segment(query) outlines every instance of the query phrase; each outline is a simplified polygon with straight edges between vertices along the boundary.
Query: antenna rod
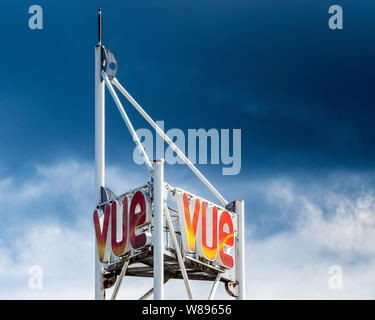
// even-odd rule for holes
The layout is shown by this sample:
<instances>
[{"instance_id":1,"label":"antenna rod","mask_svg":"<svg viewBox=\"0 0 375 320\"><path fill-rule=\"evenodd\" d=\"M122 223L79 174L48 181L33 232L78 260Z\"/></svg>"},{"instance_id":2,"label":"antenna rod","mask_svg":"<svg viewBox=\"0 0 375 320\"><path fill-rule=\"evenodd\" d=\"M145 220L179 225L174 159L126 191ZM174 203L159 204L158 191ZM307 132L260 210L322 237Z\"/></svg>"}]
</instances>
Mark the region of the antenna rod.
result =
<instances>
[{"instance_id":1,"label":"antenna rod","mask_svg":"<svg viewBox=\"0 0 375 320\"><path fill-rule=\"evenodd\" d=\"M99 7L98 14L98 45L102 46L101 45L101 10Z\"/></svg>"}]
</instances>

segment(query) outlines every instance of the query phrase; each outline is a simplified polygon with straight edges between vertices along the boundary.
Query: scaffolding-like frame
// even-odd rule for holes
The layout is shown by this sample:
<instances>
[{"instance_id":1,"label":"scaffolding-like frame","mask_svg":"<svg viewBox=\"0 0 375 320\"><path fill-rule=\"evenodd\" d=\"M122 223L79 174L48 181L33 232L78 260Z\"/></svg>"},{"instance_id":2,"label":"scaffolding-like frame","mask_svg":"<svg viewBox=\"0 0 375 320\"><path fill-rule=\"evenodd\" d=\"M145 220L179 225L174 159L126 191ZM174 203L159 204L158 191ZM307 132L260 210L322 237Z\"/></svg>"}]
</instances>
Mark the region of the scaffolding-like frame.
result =
<instances>
[{"instance_id":1,"label":"scaffolding-like frame","mask_svg":"<svg viewBox=\"0 0 375 320\"><path fill-rule=\"evenodd\" d=\"M105 267L99 260L97 246L95 241L95 299L100 300L105 299L104 273L114 275L117 280L114 285L111 300L116 298L125 275L136 276L153 277L154 287L139 299L146 299L153 294L156 300L164 300L164 284L171 278L183 279L189 299L194 299L189 280L195 279L213 281L213 285L208 298L213 300L220 281L225 283L227 289L234 285L236 293L232 295L241 300L245 299L245 267L244 200L239 200L229 203L183 153L124 88L113 74L109 76L104 67L106 49L101 43L101 12L99 8L98 21L98 44L95 48L95 180L96 202L98 208L115 199L103 198L103 189L105 185L105 87L107 87L137 147L143 156L152 179L153 214L152 227L153 246L137 254L123 258L120 262ZM164 180L164 159L151 161L147 155L140 140L113 87L117 88L150 125L205 185L220 202L225 210L229 210L235 214L237 219L235 242L235 277L234 281L221 269L182 253L179 245L171 218L170 209L166 202L166 193L180 191L193 195L179 188L168 185ZM164 240L164 232L169 232L173 245L173 249L166 250ZM137 266L137 262L143 264L143 266ZM165 216L166 226L163 225ZM120 198L126 194L116 197Z\"/></svg>"}]
</instances>

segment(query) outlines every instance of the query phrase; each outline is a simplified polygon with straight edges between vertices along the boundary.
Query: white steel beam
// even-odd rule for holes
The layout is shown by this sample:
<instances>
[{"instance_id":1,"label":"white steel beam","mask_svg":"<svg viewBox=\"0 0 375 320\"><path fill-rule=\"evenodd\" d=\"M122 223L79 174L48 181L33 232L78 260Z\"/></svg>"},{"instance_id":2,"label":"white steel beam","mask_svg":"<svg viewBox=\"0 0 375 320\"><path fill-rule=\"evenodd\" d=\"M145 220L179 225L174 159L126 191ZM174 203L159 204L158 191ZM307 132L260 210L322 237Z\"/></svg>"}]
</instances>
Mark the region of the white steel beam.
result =
<instances>
[{"instance_id":1,"label":"white steel beam","mask_svg":"<svg viewBox=\"0 0 375 320\"><path fill-rule=\"evenodd\" d=\"M100 204L102 200L101 197L101 187L105 185L105 86L101 76L101 55L102 47L98 44L95 48L95 183L96 203ZM101 300L105 299L105 292L103 284L102 265L99 259L98 254L97 243L95 240L95 300Z\"/></svg>"},{"instance_id":2,"label":"white steel beam","mask_svg":"<svg viewBox=\"0 0 375 320\"><path fill-rule=\"evenodd\" d=\"M145 300L149 298L154 292L154 288L152 288L142 296L138 299L141 300ZM164 285L169 279L169 278L165 278L164 281Z\"/></svg>"},{"instance_id":3,"label":"white steel beam","mask_svg":"<svg viewBox=\"0 0 375 320\"><path fill-rule=\"evenodd\" d=\"M211 289L211 290L208 300L213 300L219 284L221 277L222 274L220 273L218 273L213 285Z\"/></svg>"},{"instance_id":4,"label":"white steel beam","mask_svg":"<svg viewBox=\"0 0 375 320\"><path fill-rule=\"evenodd\" d=\"M185 155L173 142L164 132L152 119L142 108L132 97L118 81L115 77L112 82L118 89L127 99L133 106L143 117L156 131L170 146L172 149L196 175L208 188L218 199L222 204L224 206L228 204L228 202L215 188L205 177L194 165Z\"/></svg>"},{"instance_id":5,"label":"white steel beam","mask_svg":"<svg viewBox=\"0 0 375 320\"><path fill-rule=\"evenodd\" d=\"M152 164L146 153L144 148L129 119L116 93L114 90L112 85L107 75L103 70L102 72L102 76L113 99L123 119L127 126L138 149L142 154L145 160L145 162L151 174L153 169Z\"/></svg>"},{"instance_id":6,"label":"white steel beam","mask_svg":"<svg viewBox=\"0 0 375 320\"><path fill-rule=\"evenodd\" d=\"M235 260L236 258L235 267L235 277L238 282L237 300L246 300L245 289L246 291L245 284L245 230L244 232L245 226L245 217L244 204L244 200L236 200L235 203L235 211L237 214L237 235L235 249Z\"/></svg>"},{"instance_id":7,"label":"white steel beam","mask_svg":"<svg viewBox=\"0 0 375 320\"><path fill-rule=\"evenodd\" d=\"M171 236L173 245L175 249L178 262L184 282L187 293L190 300L194 300L194 299L186 270L181 253L177 240L175 233L174 227L171 219L167 205L165 203L164 207L164 211L166 218L167 223Z\"/></svg>"},{"instance_id":8,"label":"white steel beam","mask_svg":"<svg viewBox=\"0 0 375 320\"><path fill-rule=\"evenodd\" d=\"M164 192L164 160L154 160L154 206L153 229L153 240L154 270L154 300L164 300L164 285L163 287L164 279L164 243L163 234L164 230L163 217Z\"/></svg>"},{"instance_id":9,"label":"white steel beam","mask_svg":"<svg viewBox=\"0 0 375 320\"><path fill-rule=\"evenodd\" d=\"M114 290L112 294L111 300L115 300L118 294L119 290L119 289L121 285L130 261L130 258L125 261L118 279L115 286Z\"/></svg>"}]
</instances>

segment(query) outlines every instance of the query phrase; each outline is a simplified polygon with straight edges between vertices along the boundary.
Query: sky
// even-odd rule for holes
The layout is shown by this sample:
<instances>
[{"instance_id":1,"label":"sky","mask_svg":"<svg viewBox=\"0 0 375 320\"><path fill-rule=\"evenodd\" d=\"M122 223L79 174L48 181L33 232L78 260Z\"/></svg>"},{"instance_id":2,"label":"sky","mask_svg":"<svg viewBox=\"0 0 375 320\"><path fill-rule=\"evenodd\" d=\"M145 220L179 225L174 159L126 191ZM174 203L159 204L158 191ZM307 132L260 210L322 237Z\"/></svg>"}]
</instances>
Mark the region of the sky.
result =
<instances>
[{"instance_id":1,"label":"sky","mask_svg":"<svg viewBox=\"0 0 375 320\"><path fill-rule=\"evenodd\" d=\"M255 299L375 299L375 207L374 98L375 5L373 1L272 0L128 1L36 1L43 9L43 30L32 30L28 27L30 2L4 0L0 12L2 75L0 79L0 215L3 222L0 227L0 299L93 299L93 238L92 211L95 205L94 180L94 48L97 43L97 9L102 7L102 40L104 45L115 54L118 64L117 78L153 118L165 121L165 129L178 128L187 133L188 129L241 129L241 172L237 175L222 175L223 163L197 166L228 200L244 199L246 211L247 298ZM136 165L132 157L134 145L107 91L106 106L106 184L118 194L142 184L149 179L145 167ZM209 199L215 200L194 175L184 165L166 165L166 180ZM128 289L123 288L119 298L137 298L152 286L149 279L141 283L129 278ZM343 9L343 30L331 30L328 25L330 5L340 5ZM343 289L332 290L328 287L330 266L340 266L343 272ZM43 271L43 289L29 289L30 268L39 264ZM149 128L146 122L121 98L135 128ZM182 287L167 283L169 298L187 298ZM198 296L207 284L193 283ZM217 297L228 298L224 289Z\"/></svg>"}]
</instances>

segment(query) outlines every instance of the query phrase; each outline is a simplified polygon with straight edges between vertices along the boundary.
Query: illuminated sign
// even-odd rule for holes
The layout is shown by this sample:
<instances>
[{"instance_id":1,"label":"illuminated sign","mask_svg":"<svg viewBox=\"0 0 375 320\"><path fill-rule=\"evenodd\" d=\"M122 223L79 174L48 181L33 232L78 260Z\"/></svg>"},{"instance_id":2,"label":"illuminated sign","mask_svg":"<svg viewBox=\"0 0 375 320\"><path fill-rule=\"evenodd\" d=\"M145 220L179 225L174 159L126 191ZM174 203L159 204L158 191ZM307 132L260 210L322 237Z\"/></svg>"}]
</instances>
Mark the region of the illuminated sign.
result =
<instances>
[{"instance_id":1,"label":"illuminated sign","mask_svg":"<svg viewBox=\"0 0 375 320\"><path fill-rule=\"evenodd\" d=\"M234 244L234 225L231 213L202 199L188 195L184 192L175 194L182 241L182 250L185 254L195 253L202 258L224 268L232 269L234 265L234 260L230 252ZM99 259L103 264L112 261L111 256L120 257L134 250L138 250L152 244L149 225L152 221L152 210L150 197L142 191L137 191L132 198L126 196L120 200L114 201L105 205L104 210L96 209L93 215Z\"/></svg>"},{"instance_id":2,"label":"illuminated sign","mask_svg":"<svg viewBox=\"0 0 375 320\"><path fill-rule=\"evenodd\" d=\"M232 256L229 252L234 245L234 226L231 214L228 211L220 209L216 206L208 203L198 198L191 198L189 203L188 198L186 193L178 193L176 196L183 248L186 253L194 253L196 248L197 255L210 261L215 261L219 266L232 269L234 264L234 260Z\"/></svg>"},{"instance_id":3,"label":"illuminated sign","mask_svg":"<svg viewBox=\"0 0 375 320\"><path fill-rule=\"evenodd\" d=\"M151 244L151 237L145 232L144 227L151 223L151 203L150 198L141 191L137 191L133 196L130 201L129 197L124 197L121 202L117 200L105 205L104 213L99 209L95 210L93 215L99 258L100 262L109 262L111 253L116 256L121 256L133 250L137 250Z\"/></svg>"}]
</instances>

